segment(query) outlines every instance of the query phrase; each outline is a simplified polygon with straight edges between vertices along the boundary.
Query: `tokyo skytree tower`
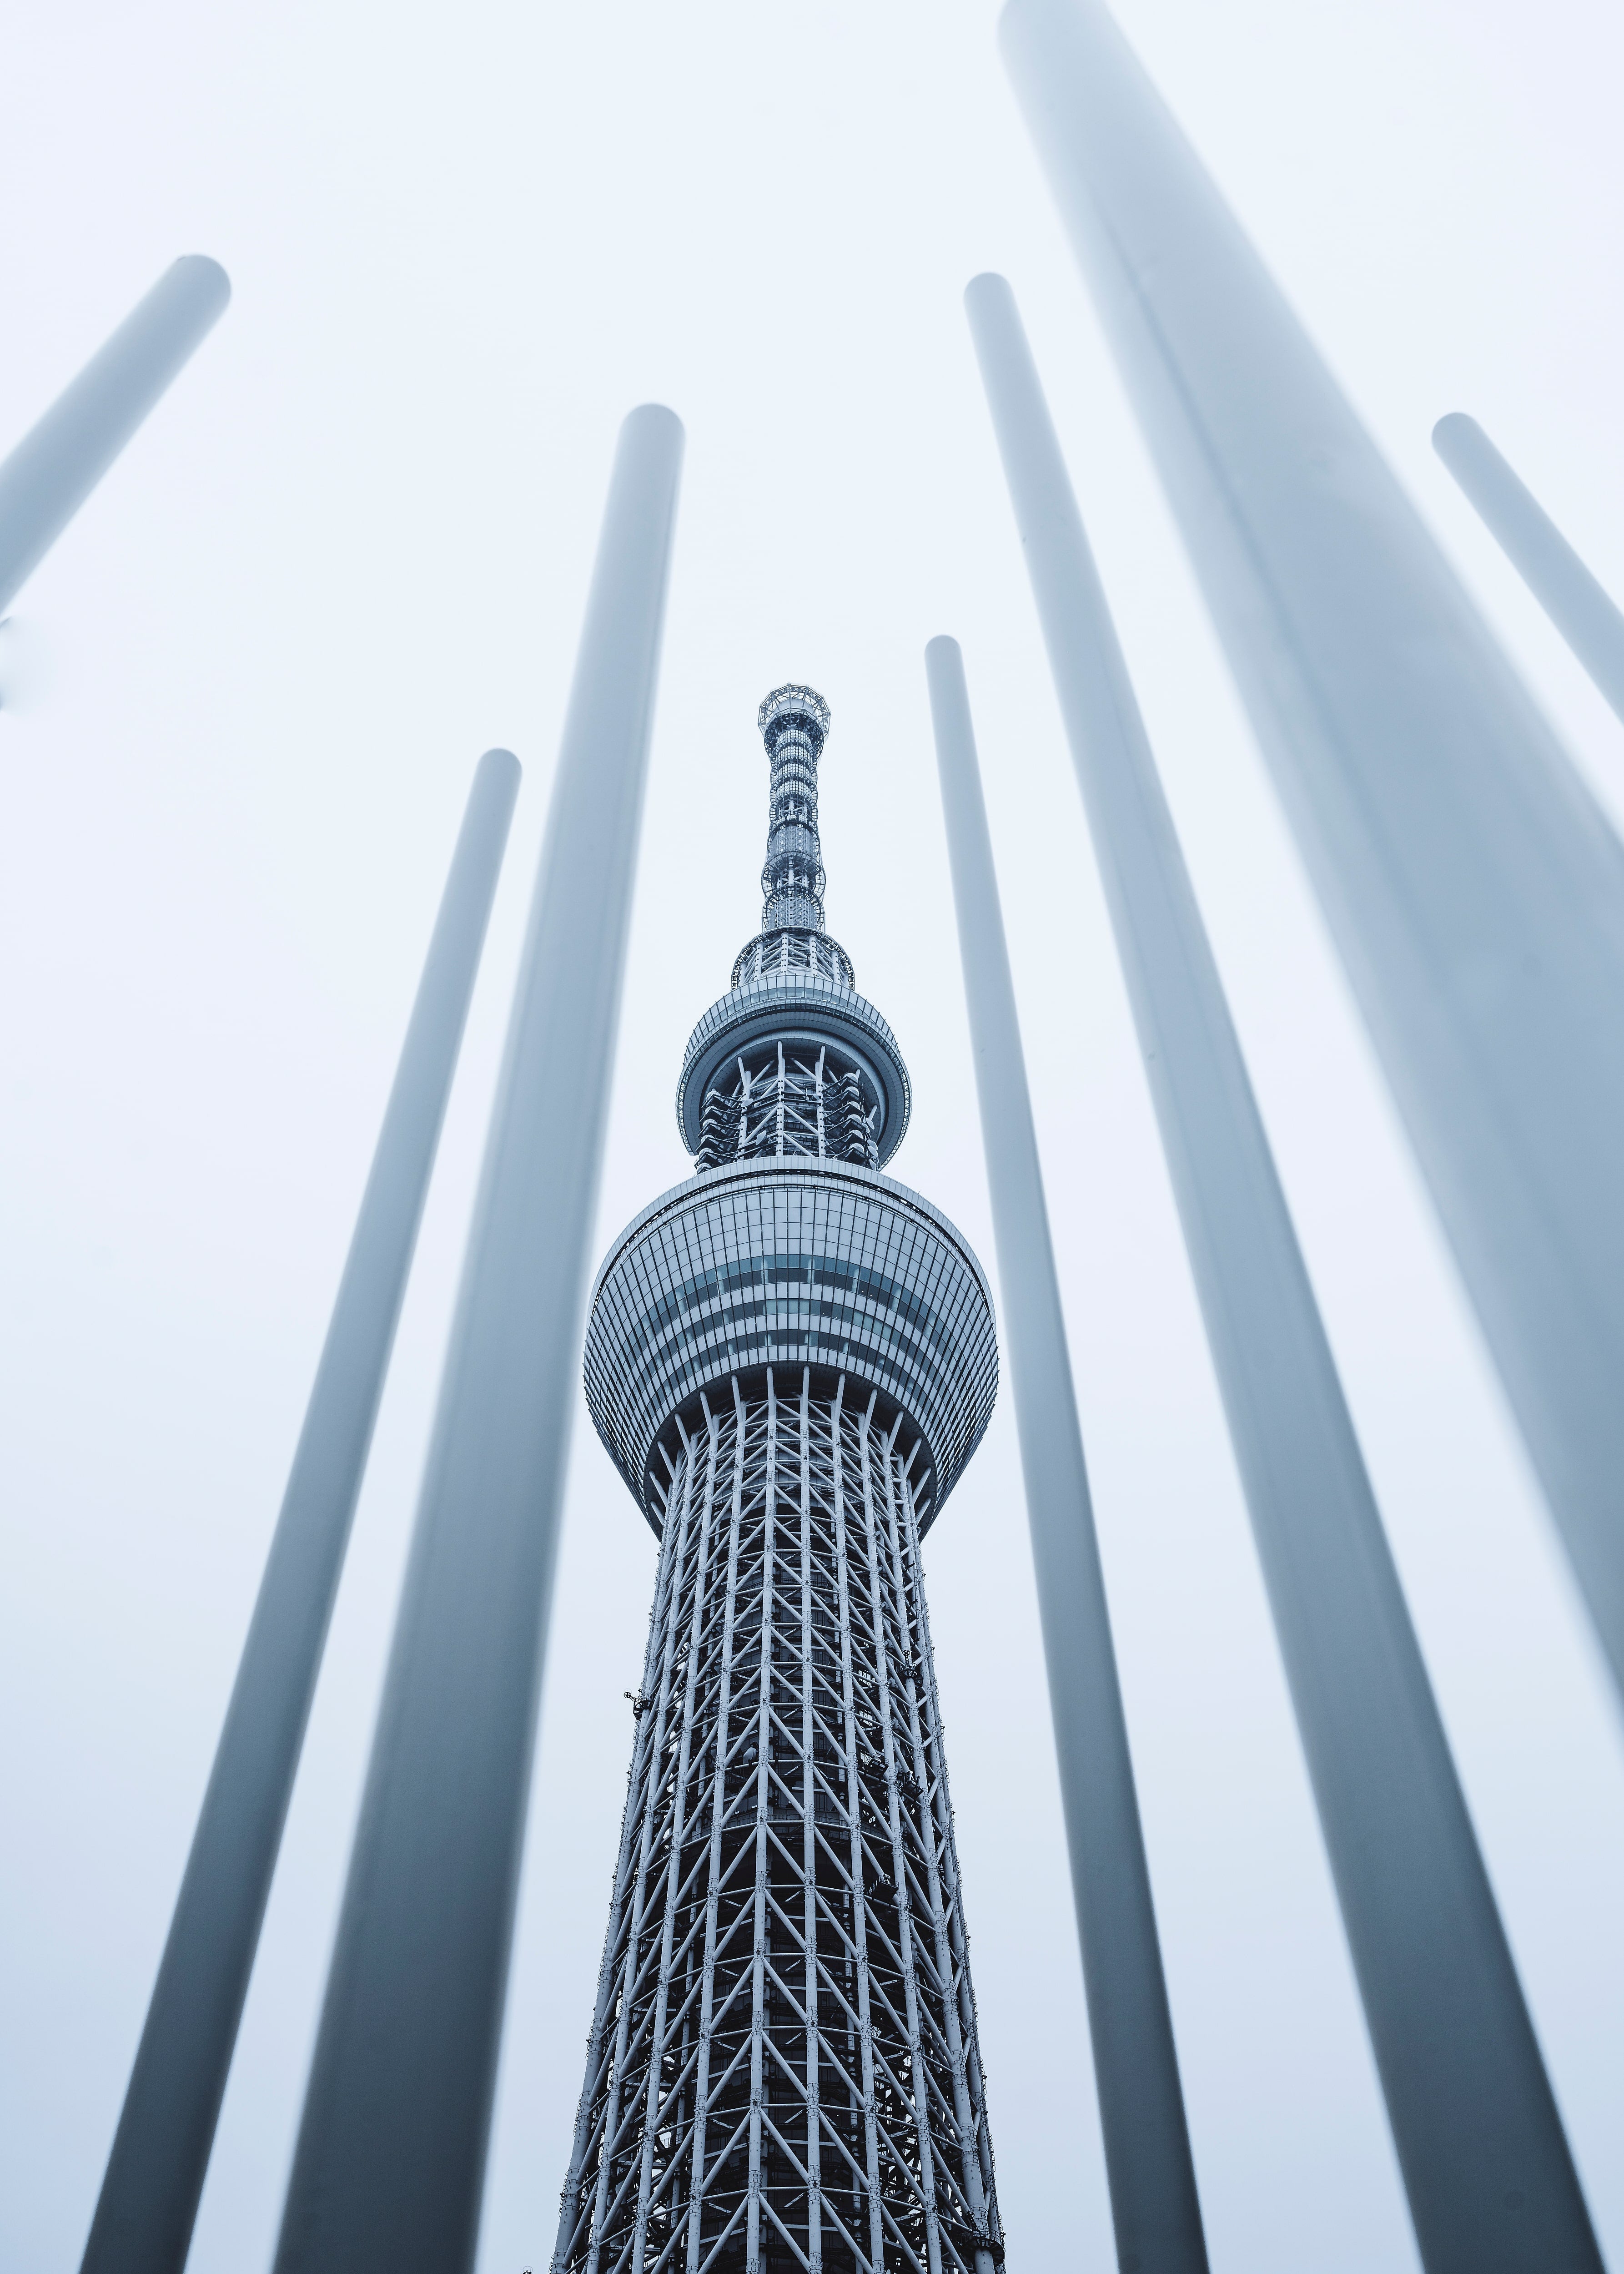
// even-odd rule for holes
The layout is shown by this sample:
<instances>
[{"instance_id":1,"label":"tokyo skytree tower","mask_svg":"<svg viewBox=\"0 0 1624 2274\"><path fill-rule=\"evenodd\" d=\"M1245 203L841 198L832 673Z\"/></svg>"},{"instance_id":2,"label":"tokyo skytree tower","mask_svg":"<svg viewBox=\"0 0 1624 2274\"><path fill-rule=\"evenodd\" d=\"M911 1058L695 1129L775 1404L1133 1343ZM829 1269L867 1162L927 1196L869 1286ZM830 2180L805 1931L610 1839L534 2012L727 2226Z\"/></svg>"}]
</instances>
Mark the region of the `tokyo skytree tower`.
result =
<instances>
[{"instance_id":1,"label":"tokyo skytree tower","mask_svg":"<svg viewBox=\"0 0 1624 2274\"><path fill-rule=\"evenodd\" d=\"M767 697L757 719L772 769L763 923L687 1044L676 1096L695 1175L643 1210L613 1244L595 1285L586 1344L585 1388L596 1427L661 1544L611 1912L553 2274L761 2274L795 2268L845 2274L994 2274L1004 2260L919 1545L987 1427L998 1364L989 1286L969 1246L935 1208L883 1172L909 1120L910 1081L895 1036L855 987L852 961L825 931L816 785L831 714L811 689L786 685Z\"/></svg>"}]
</instances>

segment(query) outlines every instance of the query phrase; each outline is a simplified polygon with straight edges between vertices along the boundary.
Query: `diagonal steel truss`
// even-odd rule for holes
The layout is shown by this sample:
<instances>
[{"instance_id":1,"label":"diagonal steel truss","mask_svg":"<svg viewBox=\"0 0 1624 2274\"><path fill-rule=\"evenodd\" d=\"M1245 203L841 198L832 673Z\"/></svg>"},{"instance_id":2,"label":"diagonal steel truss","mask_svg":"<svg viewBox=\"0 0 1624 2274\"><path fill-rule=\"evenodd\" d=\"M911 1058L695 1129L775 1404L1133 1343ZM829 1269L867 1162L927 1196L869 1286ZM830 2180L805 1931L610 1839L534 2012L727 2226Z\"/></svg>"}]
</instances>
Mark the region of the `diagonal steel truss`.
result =
<instances>
[{"instance_id":1,"label":"diagonal steel truss","mask_svg":"<svg viewBox=\"0 0 1624 2274\"><path fill-rule=\"evenodd\" d=\"M863 1094L862 1081L850 1060L823 1043L804 1049L776 1040L741 1051L707 1091L702 1118L702 1138L696 1166L713 1167L734 1159L795 1156L849 1160L877 1167L879 1156L873 1130L877 1114Z\"/></svg>"},{"instance_id":2,"label":"diagonal steel truss","mask_svg":"<svg viewBox=\"0 0 1624 2274\"><path fill-rule=\"evenodd\" d=\"M608 1931L553 2274L753 2274L800 2267L831 2274L995 2274L1004 2257L912 1487L906 1464L866 1404L815 1392L803 1374L797 1392L710 1400L673 1473Z\"/></svg>"}]
</instances>

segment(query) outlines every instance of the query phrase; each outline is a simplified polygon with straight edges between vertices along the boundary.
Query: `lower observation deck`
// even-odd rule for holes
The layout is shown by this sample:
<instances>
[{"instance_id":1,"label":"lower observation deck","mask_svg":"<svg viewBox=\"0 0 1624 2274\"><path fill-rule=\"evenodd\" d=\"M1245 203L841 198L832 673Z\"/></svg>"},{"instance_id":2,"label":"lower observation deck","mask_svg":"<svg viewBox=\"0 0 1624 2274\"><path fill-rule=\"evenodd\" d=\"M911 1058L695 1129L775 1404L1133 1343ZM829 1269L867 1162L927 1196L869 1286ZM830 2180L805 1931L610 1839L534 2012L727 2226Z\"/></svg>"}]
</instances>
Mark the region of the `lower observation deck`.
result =
<instances>
[{"instance_id":1,"label":"lower observation deck","mask_svg":"<svg viewBox=\"0 0 1624 2274\"><path fill-rule=\"evenodd\" d=\"M888 1424L900 1417L899 1449L910 1461L921 1529L933 1520L984 1432L996 1393L997 1356L990 1291L971 1249L944 1216L921 1196L881 1173L853 1164L789 1156L733 1163L694 1176L644 1209L613 1244L593 1291L583 1367L588 1404L599 1434L657 1533L662 1529L669 1474L702 1417L701 1396L737 1378L746 1391L770 1369L832 1380L840 1374L877 1394L876 1414Z\"/></svg>"}]
</instances>

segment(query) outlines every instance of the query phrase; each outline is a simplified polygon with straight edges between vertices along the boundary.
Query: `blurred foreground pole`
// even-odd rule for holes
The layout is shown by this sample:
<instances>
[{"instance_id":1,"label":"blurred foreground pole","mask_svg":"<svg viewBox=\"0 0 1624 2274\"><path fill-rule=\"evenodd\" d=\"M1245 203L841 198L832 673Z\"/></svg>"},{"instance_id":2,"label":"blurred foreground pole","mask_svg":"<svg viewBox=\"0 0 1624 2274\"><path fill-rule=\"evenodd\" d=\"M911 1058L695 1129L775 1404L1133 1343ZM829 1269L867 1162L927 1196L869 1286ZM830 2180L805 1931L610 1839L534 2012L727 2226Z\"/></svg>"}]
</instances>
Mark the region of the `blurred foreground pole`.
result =
<instances>
[{"instance_id":1,"label":"blurred foreground pole","mask_svg":"<svg viewBox=\"0 0 1624 2274\"><path fill-rule=\"evenodd\" d=\"M187 2255L327 1635L512 814L521 770L508 752L490 750L477 769L395 1075L83 2260L84 2274L179 2274Z\"/></svg>"},{"instance_id":2,"label":"blurred foreground pole","mask_svg":"<svg viewBox=\"0 0 1624 2274\"><path fill-rule=\"evenodd\" d=\"M1624 1690L1624 849L1099 0L1011 0L1000 32L1016 89L1263 749L1622 1693Z\"/></svg>"},{"instance_id":3,"label":"blurred foreground pole","mask_svg":"<svg viewBox=\"0 0 1624 2274\"><path fill-rule=\"evenodd\" d=\"M207 257L192 254L175 262L0 466L0 614L4 609L223 312L231 290L224 269Z\"/></svg>"},{"instance_id":4,"label":"blurred foreground pole","mask_svg":"<svg viewBox=\"0 0 1624 2274\"><path fill-rule=\"evenodd\" d=\"M1208 2266L961 652L951 638L934 639L925 655L943 792L1118 2263L1157 2274L1205 2274Z\"/></svg>"},{"instance_id":5,"label":"blurred foreground pole","mask_svg":"<svg viewBox=\"0 0 1624 2274\"><path fill-rule=\"evenodd\" d=\"M1475 419L1457 411L1440 419L1432 432L1433 447L1609 705L1624 720L1624 615Z\"/></svg>"},{"instance_id":6,"label":"blurred foreground pole","mask_svg":"<svg viewBox=\"0 0 1624 2274\"><path fill-rule=\"evenodd\" d=\"M568 1442L580 1390L582 1323L652 714L684 430L669 410L648 404L622 425L563 736L536 891L400 1610L351 1859L277 2252L277 2274L464 2274L474 2258Z\"/></svg>"},{"instance_id":7,"label":"blurred foreground pole","mask_svg":"<svg viewBox=\"0 0 1624 2274\"><path fill-rule=\"evenodd\" d=\"M1003 278L983 275L968 289L966 304L1076 772L1078 774L1425 2267L1430 2274L1602 2274L1590 2225L1156 768L1011 290Z\"/></svg>"}]
</instances>

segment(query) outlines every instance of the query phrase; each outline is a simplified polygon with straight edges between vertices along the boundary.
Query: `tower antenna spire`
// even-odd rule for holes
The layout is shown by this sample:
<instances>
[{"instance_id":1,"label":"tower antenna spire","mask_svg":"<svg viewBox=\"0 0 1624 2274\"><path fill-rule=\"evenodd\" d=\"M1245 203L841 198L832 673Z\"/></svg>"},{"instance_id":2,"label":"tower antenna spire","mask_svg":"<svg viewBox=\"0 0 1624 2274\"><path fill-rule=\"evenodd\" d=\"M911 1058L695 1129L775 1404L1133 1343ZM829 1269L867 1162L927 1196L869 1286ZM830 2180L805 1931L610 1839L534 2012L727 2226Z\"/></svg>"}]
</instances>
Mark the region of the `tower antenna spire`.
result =
<instances>
[{"instance_id":1,"label":"tower antenna spire","mask_svg":"<svg viewBox=\"0 0 1624 2274\"><path fill-rule=\"evenodd\" d=\"M809 687L789 683L769 693L758 710L757 721L771 768L767 855L762 873L763 933L788 930L824 930L823 892L825 882L818 827L817 766L830 729L831 713L823 698Z\"/></svg>"}]
</instances>

